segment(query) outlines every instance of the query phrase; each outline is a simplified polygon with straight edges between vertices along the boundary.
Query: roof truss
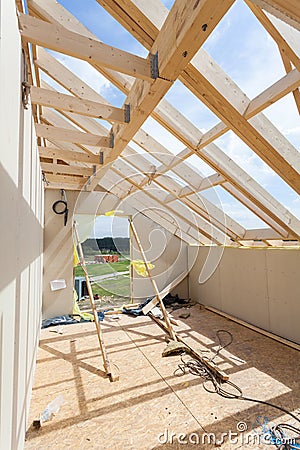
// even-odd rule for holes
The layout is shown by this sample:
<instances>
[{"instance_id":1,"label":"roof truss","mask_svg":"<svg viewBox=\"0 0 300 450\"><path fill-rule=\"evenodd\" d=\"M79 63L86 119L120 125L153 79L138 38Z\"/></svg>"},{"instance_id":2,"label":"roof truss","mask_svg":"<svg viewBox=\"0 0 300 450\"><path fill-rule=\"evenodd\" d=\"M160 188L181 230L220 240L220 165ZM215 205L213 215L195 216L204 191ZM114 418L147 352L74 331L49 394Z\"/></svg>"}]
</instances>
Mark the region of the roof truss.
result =
<instances>
[{"instance_id":1,"label":"roof truss","mask_svg":"<svg viewBox=\"0 0 300 450\"><path fill-rule=\"evenodd\" d=\"M144 58L104 44L58 3L51 0L28 0L29 15L19 11L20 30L23 41L32 43L36 84L31 87L31 101L35 108L36 131L42 165L48 183L47 188L109 190L122 200L132 201L131 196L142 207L158 203L166 213L148 212L148 216L180 236L167 214L173 214L180 223L182 238L188 242L247 245L260 241L265 245L275 245L284 240L300 238L300 221L285 208L214 144L215 140L231 129L296 192L300 194L300 154L261 112L291 92L300 111L300 61L297 54L274 24L267 11L298 29L299 15L294 0L251 0L244 1L277 43L287 74L251 100L246 96L201 47L235 0L222 0L216 9L212 0L198 1L192 6L190 1L177 0L169 13L159 1L145 2L141 0L96 0L149 50L148 58ZM178 111L163 98L177 78L222 120L204 135ZM46 51L41 46L88 62L127 96L122 108L114 107ZM266 223L270 228L246 230L200 193L214 186L220 186ZM150 115L187 147L176 156L142 130L141 126ZM194 153L217 171L213 175L203 177L185 161ZM70 93L59 92L41 81L41 70ZM148 159L128 146L131 141L135 142L156 161L153 165ZM194 221L185 216L185 208L194 214ZM160 194L154 196L149 187L150 182ZM117 182L109 187L108 175ZM170 178L168 174L171 170L179 180ZM99 119L107 121L106 126L100 124Z\"/></svg>"}]
</instances>

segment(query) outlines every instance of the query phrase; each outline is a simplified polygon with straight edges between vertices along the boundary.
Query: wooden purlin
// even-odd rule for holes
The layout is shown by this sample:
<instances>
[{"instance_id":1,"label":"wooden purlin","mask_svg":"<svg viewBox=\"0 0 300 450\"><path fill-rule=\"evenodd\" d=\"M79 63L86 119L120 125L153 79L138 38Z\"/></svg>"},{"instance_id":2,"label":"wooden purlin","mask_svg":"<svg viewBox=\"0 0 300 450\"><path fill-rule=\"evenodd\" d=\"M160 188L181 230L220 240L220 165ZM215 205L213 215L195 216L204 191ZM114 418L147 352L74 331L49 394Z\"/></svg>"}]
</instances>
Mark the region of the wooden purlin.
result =
<instances>
[{"instance_id":1,"label":"wooden purlin","mask_svg":"<svg viewBox=\"0 0 300 450\"><path fill-rule=\"evenodd\" d=\"M100 163L99 155L95 155L93 156L86 153L81 153L64 149L58 148L39 146L38 148L40 157L50 158L55 159L59 159L63 160L67 162L80 162L91 165L95 165Z\"/></svg>"}]
</instances>

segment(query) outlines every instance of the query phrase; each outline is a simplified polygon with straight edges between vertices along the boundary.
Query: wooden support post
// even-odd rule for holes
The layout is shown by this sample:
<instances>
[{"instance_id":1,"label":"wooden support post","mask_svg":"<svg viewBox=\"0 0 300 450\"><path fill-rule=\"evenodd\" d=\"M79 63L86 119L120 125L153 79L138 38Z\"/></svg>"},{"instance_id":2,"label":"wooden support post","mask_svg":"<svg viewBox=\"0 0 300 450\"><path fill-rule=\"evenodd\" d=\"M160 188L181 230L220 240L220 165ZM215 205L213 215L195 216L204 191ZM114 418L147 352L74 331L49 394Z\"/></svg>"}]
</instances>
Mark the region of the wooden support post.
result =
<instances>
[{"instance_id":1,"label":"wooden support post","mask_svg":"<svg viewBox=\"0 0 300 450\"><path fill-rule=\"evenodd\" d=\"M213 363L209 361L201 355L197 349L193 347L182 338L181 337L177 335L177 340L182 343L187 347L187 353L191 354L194 358L200 361L207 366L210 371L211 371L221 379L221 380L226 381L230 378L229 377L226 373L222 371ZM163 323L150 312L149 315L152 320L156 323L166 332L168 332L168 330L164 323Z\"/></svg>"},{"instance_id":2,"label":"wooden support post","mask_svg":"<svg viewBox=\"0 0 300 450\"><path fill-rule=\"evenodd\" d=\"M131 217L127 220L129 220L129 230L130 248L130 303L134 304L133 303L133 281L134 272L133 270L133 266L131 263L132 259L133 261L132 243L132 232L131 225L132 219Z\"/></svg>"},{"instance_id":3,"label":"wooden support post","mask_svg":"<svg viewBox=\"0 0 300 450\"><path fill-rule=\"evenodd\" d=\"M79 248L80 259L80 263L82 268L84 272L91 306L92 312L93 312L94 320L98 337L100 348L102 355L104 367L107 375L111 381L117 381L119 378L119 376L114 374L111 369L110 364L104 343L102 332L94 300L92 289L87 270L84 257L81 243L79 237L76 223L75 221L73 226L78 248Z\"/></svg>"},{"instance_id":4,"label":"wooden support post","mask_svg":"<svg viewBox=\"0 0 300 450\"><path fill-rule=\"evenodd\" d=\"M175 341L177 341L177 337L175 332L173 329L171 322L160 295L159 292L157 285L153 277L152 276L151 271L148 266L147 260L139 238L136 231L135 227L132 221L130 221L130 227L133 235L136 241L143 259L146 269L148 276L151 282L157 299L160 305L163 316L166 324L166 328L171 338Z\"/></svg>"}]
</instances>

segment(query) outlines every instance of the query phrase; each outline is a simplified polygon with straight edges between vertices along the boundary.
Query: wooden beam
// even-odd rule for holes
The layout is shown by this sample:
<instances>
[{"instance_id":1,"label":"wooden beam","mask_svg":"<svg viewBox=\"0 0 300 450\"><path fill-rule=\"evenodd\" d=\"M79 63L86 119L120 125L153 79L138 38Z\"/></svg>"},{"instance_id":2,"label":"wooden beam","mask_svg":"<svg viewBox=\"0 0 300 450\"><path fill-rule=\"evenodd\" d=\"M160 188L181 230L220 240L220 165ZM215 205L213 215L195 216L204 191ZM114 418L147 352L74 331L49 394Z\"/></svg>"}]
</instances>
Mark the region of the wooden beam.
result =
<instances>
[{"instance_id":1,"label":"wooden beam","mask_svg":"<svg viewBox=\"0 0 300 450\"><path fill-rule=\"evenodd\" d=\"M58 148L39 146L38 147L40 157L50 158L55 159L59 159L63 160L67 162L76 162L89 164L96 165L100 164L100 155L93 156L86 153L81 153L74 151L66 150Z\"/></svg>"},{"instance_id":2,"label":"wooden beam","mask_svg":"<svg viewBox=\"0 0 300 450\"><path fill-rule=\"evenodd\" d=\"M86 144L97 147L104 147L109 148L111 144L111 139L105 136L100 136L89 133L85 133L83 132L70 130L66 128L61 128L53 126L42 124L36 124L35 127L37 136L45 138L51 140L53 139L59 141L75 143L82 144Z\"/></svg>"},{"instance_id":3,"label":"wooden beam","mask_svg":"<svg viewBox=\"0 0 300 450\"><path fill-rule=\"evenodd\" d=\"M201 57L197 56L185 71L185 75L182 79L183 83L200 99L238 136L271 168L293 189L300 194L300 160L299 153L279 132L268 120L260 115L252 119L249 123L233 104L228 101L226 97L226 92L222 93L220 84L217 89L215 85L219 84L211 65L207 65L202 52ZM264 128L267 122L269 123L269 128Z\"/></svg>"},{"instance_id":4,"label":"wooden beam","mask_svg":"<svg viewBox=\"0 0 300 450\"><path fill-rule=\"evenodd\" d=\"M47 172L52 172L56 174L62 174L79 175L87 178L93 175L93 169L83 167L71 166L62 164L58 164L48 163L42 162L41 165L42 171Z\"/></svg>"},{"instance_id":5,"label":"wooden beam","mask_svg":"<svg viewBox=\"0 0 300 450\"><path fill-rule=\"evenodd\" d=\"M266 108L297 88L300 84L300 73L295 69L275 83L249 102L243 115L247 119L249 119L262 111ZM220 122L210 130L204 133L197 148L201 149L227 132L230 128L224 123Z\"/></svg>"},{"instance_id":6,"label":"wooden beam","mask_svg":"<svg viewBox=\"0 0 300 450\"><path fill-rule=\"evenodd\" d=\"M159 57L159 70L160 78L151 83L140 80L136 80L131 89L125 103L131 105L132 110L130 123L125 125L113 125L113 130L115 141L114 149L111 153L111 160L116 159L169 89L180 73L197 52L200 46L204 43L223 16L234 2L234 0L222 0L217 9L211 0L196 1L193 7L188 0L176 0L151 49L151 53L158 53ZM96 175L92 182L92 187L96 186L98 180Z\"/></svg>"},{"instance_id":7,"label":"wooden beam","mask_svg":"<svg viewBox=\"0 0 300 450\"><path fill-rule=\"evenodd\" d=\"M287 56L279 49L283 63L285 69L287 73L290 73L292 70L292 64ZM293 95L299 115L300 115L300 92L298 87L297 89L293 90Z\"/></svg>"},{"instance_id":8,"label":"wooden beam","mask_svg":"<svg viewBox=\"0 0 300 450\"><path fill-rule=\"evenodd\" d=\"M189 186L185 186L181 191L179 194L179 198L181 199L193 194L198 193L202 191L224 183L226 181L223 176L217 173L202 179L199 184L196 188L192 188Z\"/></svg>"},{"instance_id":9,"label":"wooden beam","mask_svg":"<svg viewBox=\"0 0 300 450\"><path fill-rule=\"evenodd\" d=\"M61 186L59 187L60 189L66 186L72 186L77 189L82 189L85 183L86 183L86 179L82 177L78 176L68 175L59 175L47 173L46 176L46 180L51 184L44 186L47 188L51 188L54 183L57 186Z\"/></svg>"},{"instance_id":10,"label":"wooden beam","mask_svg":"<svg viewBox=\"0 0 300 450\"><path fill-rule=\"evenodd\" d=\"M244 237L243 235L243 240L280 240L282 239L282 235L269 228L264 228L260 229L252 229L246 230Z\"/></svg>"},{"instance_id":11,"label":"wooden beam","mask_svg":"<svg viewBox=\"0 0 300 450\"><path fill-rule=\"evenodd\" d=\"M124 109L114 107L99 103L86 99L63 94L52 90L31 86L30 93L31 103L41 105L61 110L72 112L74 113L101 119L106 119L113 122L125 123L125 113Z\"/></svg>"},{"instance_id":12,"label":"wooden beam","mask_svg":"<svg viewBox=\"0 0 300 450\"><path fill-rule=\"evenodd\" d=\"M97 40L93 40L69 30L58 24L52 24L25 14L19 13L19 22L22 39L29 42L85 61L99 64L104 67L111 69L145 80L151 80L151 76L150 59L147 60L140 57L102 43Z\"/></svg>"}]
</instances>

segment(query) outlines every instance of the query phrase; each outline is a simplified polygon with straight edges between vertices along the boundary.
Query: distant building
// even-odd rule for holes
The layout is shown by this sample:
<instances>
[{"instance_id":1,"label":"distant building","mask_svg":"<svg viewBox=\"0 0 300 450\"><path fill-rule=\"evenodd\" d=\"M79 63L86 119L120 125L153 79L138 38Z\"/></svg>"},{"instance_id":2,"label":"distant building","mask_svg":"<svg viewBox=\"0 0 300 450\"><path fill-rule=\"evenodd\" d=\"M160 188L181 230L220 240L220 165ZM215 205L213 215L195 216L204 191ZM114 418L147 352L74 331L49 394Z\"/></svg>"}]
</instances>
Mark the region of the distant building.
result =
<instances>
[{"instance_id":1,"label":"distant building","mask_svg":"<svg viewBox=\"0 0 300 450\"><path fill-rule=\"evenodd\" d=\"M118 255L104 255L100 254L102 255L95 255L94 257L94 261L100 263L114 262L118 262Z\"/></svg>"}]
</instances>

